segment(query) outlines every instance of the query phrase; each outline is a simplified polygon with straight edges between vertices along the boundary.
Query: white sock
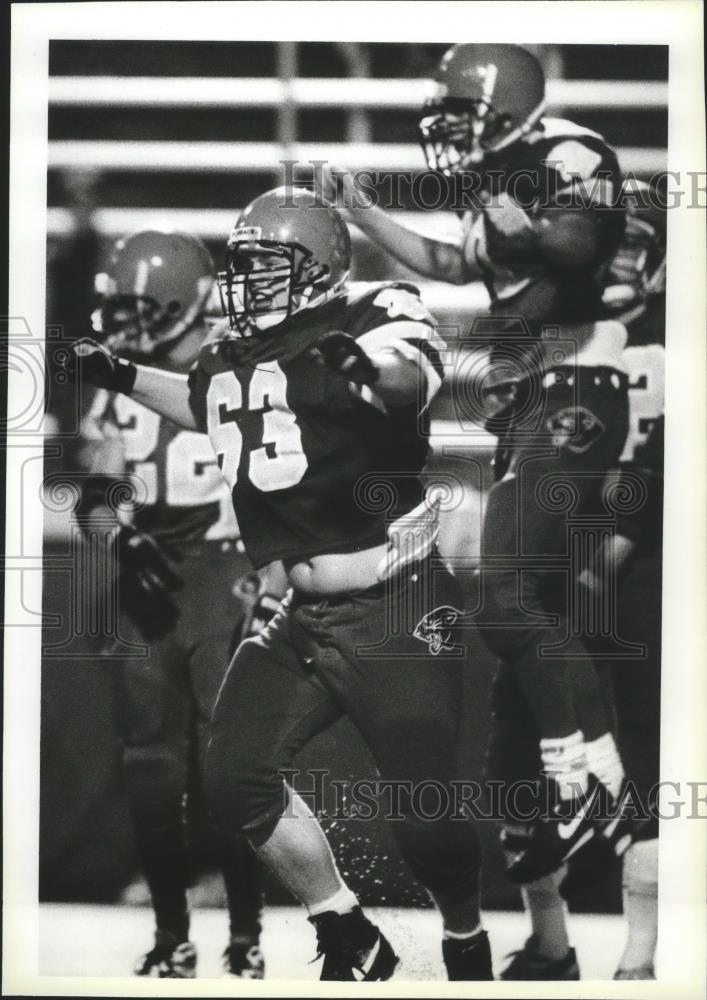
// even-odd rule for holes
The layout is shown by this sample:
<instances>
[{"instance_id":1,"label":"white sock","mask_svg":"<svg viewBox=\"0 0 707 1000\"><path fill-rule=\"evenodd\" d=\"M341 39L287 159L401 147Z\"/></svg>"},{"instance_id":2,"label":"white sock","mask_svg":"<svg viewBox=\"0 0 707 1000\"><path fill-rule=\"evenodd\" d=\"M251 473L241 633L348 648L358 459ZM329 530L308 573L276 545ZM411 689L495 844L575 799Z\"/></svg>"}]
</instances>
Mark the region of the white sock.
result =
<instances>
[{"instance_id":1,"label":"white sock","mask_svg":"<svg viewBox=\"0 0 707 1000\"><path fill-rule=\"evenodd\" d=\"M480 922L475 928L467 932L456 932L445 929L443 932L444 939L463 940L469 939L479 934L483 929Z\"/></svg>"},{"instance_id":2,"label":"white sock","mask_svg":"<svg viewBox=\"0 0 707 1000\"><path fill-rule=\"evenodd\" d=\"M586 751L582 731L577 731L567 737L544 739L540 740L541 761L544 773L556 782L561 798L566 800L586 791L588 786L588 773Z\"/></svg>"},{"instance_id":3,"label":"white sock","mask_svg":"<svg viewBox=\"0 0 707 1000\"><path fill-rule=\"evenodd\" d=\"M585 743L588 770L595 775L606 786L613 797L618 798L620 794L622 782L625 774L621 760L612 734L608 732L597 739Z\"/></svg>"},{"instance_id":4,"label":"white sock","mask_svg":"<svg viewBox=\"0 0 707 1000\"><path fill-rule=\"evenodd\" d=\"M328 911L332 911L341 914L349 912L359 905L356 896L347 886L343 885L335 894L328 898L307 908L310 916L315 916Z\"/></svg>"},{"instance_id":5,"label":"white sock","mask_svg":"<svg viewBox=\"0 0 707 1000\"><path fill-rule=\"evenodd\" d=\"M634 843L625 852L623 861L624 918L626 923L627 939L618 967L624 971L648 968L653 966L657 940L658 902L658 838Z\"/></svg>"}]
</instances>

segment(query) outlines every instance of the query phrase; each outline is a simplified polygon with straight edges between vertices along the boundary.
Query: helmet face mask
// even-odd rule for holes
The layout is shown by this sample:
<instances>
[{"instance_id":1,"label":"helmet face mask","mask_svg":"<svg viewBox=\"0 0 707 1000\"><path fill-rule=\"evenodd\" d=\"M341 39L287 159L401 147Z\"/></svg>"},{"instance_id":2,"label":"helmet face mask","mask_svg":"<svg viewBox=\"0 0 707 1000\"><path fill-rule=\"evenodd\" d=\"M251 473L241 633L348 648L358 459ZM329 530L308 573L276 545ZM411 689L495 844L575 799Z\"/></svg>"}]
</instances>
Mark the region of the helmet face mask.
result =
<instances>
[{"instance_id":1,"label":"helmet face mask","mask_svg":"<svg viewBox=\"0 0 707 1000\"><path fill-rule=\"evenodd\" d=\"M540 118L545 106L543 72L535 57L521 46L494 44L460 44L452 47L443 58L436 75L437 89L435 96L425 103L419 126L420 138L428 167L449 176L482 165L488 155L509 148L530 131Z\"/></svg>"},{"instance_id":2,"label":"helmet face mask","mask_svg":"<svg viewBox=\"0 0 707 1000\"><path fill-rule=\"evenodd\" d=\"M224 312L228 315L232 330L244 337L272 328L287 320L302 307L326 292L326 288L317 288L326 278L329 270L325 267L313 266L310 252L306 248L296 244L280 244L270 241L234 240L228 244L226 269L218 274L218 285Z\"/></svg>"},{"instance_id":3,"label":"helmet face mask","mask_svg":"<svg viewBox=\"0 0 707 1000\"><path fill-rule=\"evenodd\" d=\"M101 335L101 341L112 353L134 357L149 358L178 338L168 336L176 312L179 312L180 304L175 301L163 309L155 299L144 296L112 295L99 298L99 302L92 316L93 331ZM168 334L163 339L160 334Z\"/></svg>"},{"instance_id":4,"label":"helmet face mask","mask_svg":"<svg viewBox=\"0 0 707 1000\"><path fill-rule=\"evenodd\" d=\"M254 200L242 214L232 232L226 248L226 267L217 276L222 305L233 333L241 339L274 331L304 307L324 300L339 289L348 276L351 256L350 241L345 224L334 210L317 202L312 192L294 188L271 191Z\"/></svg>"},{"instance_id":5,"label":"helmet face mask","mask_svg":"<svg viewBox=\"0 0 707 1000\"><path fill-rule=\"evenodd\" d=\"M665 209L660 207L658 198L646 183L633 180L634 191L625 189L623 199L626 210L626 225L622 241L606 272L603 302L609 313L627 322L645 312L648 301L665 293L666 267L666 242Z\"/></svg>"},{"instance_id":6,"label":"helmet face mask","mask_svg":"<svg viewBox=\"0 0 707 1000\"><path fill-rule=\"evenodd\" d=\"M214 266L207 249L197 238L185 233L146 230L119 241L114 248L106 271L96 275L95 286L98 302L91 318L94 331L105 346L114 353L140 360L147 360L166 351L186 334L200 319L214 283Z\"/></svg>"},{"instance_id":7,"label":"helmet face mask","mask_svg":"<svg viewBox=\"0 0 707 1000\"><path fill-rule=\"evenodd\" d=\"M467 107L454 109L455 102L448 101L443 103L431 101L423 109L430 112L419 123L422 146L429 169L436 170L447 176L481 165L488 153L504 147L503 137L514 128L510 116L497 113L493 106L481 101L465 102Z\"/></svg>"}]
</instances>

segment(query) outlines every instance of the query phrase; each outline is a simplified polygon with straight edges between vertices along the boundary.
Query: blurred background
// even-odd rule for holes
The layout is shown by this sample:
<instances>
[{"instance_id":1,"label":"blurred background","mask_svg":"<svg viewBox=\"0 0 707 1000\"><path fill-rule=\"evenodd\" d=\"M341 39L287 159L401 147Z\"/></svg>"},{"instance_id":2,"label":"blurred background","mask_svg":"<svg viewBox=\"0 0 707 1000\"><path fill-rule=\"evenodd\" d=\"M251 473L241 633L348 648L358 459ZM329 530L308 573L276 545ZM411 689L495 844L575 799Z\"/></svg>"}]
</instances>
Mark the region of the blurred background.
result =
<instances>
[{"instance_id":1,"label":"blurred background","mask_svg":"<svg viewBox=\"0 0 707 1000\"><path fill-rule=\"evenodd\" d=\"M447 46L373 43L63 41L50 43L47 274L47 356L68 335L87 332L93 301L93 278L115 238L149 226L182 228L203 238L220 267L225 240L241 206L284 179L281 160L328 160L346 167L424 173L416 126L431 75ZM55 618L46 631L42 684L40 895L44 901L110 902L122 898L145 900L135 879L137 864L119 768L119 749L113 719L111 671L116 662L99 657L102 636L72 626L67 572L45 572L44 614ZM569 119L600 132L617 148L623 170L645 180L666 168L668 51L666 46L530 46L544 64L548 81L548 114ZM329 822L332 843L350 882L366 904L425 905L426 900L405 869L384 823ZM493 440L478 432L470 442L449 434L449 394L439 397L434 415L435 466L456 473L465 484L465 501L445 526L443 543L452 551L478 537L480 506ZM464 707L467 719L460 756L460 776L479 777L486 735L488 686L494 667L482 647L473 646ZM373 764L350 726L343 722L315 741L300 758L300 767L328 767L334 779L372 778ZM77 413L74 399L49 379L46 473L75 469ZM456 287L419 281L424 298L452 339L460 337L487 296L482 286ZM520 898L504 879L495 825L481 824L487 852L484 905L488 908L519 908ZM377 280L410 275L355 231L355 280ZM45 571L53 559L58 571L71 557L68 512L47 507L45 518ZM618 872L576 904L577 909L616 911L621 900ZM401 186L401 209L414 225L439 232L455 221L448 211L416 213ZM220 887L207 878L199 891L205 902L218 902ZM284 901L282 890L272 884L270 901Z\"/></svg>"}]
</instances>

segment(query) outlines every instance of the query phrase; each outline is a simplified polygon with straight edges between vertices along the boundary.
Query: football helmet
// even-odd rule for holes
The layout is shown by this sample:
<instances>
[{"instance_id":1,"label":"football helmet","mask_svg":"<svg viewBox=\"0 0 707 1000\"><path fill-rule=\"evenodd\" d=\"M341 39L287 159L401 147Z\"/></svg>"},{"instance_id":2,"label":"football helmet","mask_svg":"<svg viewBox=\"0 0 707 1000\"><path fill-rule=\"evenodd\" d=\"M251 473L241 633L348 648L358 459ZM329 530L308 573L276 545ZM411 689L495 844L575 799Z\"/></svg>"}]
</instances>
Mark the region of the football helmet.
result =
<instances>
[{"instance_id":1,"label":"football helmet","mask_svg":"<svg viewBox=\"0 0 707 1000\"><path fill-rule=\"evenodd\" d=\"M436 74L436 94L425 102L419 128L422 146L429 168L449 176L481 165L488 154L507 148L531 130L542 114L545 106L545 83L543 71L537 59L523 47L506 44L458 44L449 49L443 58Z\"/></svg>"},{"instance_id":2,"label":"football helmet","mask_svg":"<svg viewBox=\"0 0 707 1000\"><path fill-rule=\"evenodd\" d=\"M104 345L117 354L147 358L175 341L192 328L202 315L215 282L215 267L209 251L197 237L184 232L145 230L119 240L113 248L105 271L96 275L94 284L99 303L92 316L93 327Z\"/></svg>"},{"instance_id":3,"label":"football helmet","mask_svg":"<svg viewBox=\"0 0 707 1000\"><path fill-rule=\"evenodd\" d=\"M226 250L226 268L218 274L218 284L223 307L233 333L245 338L275 328L304 307L328 297L339 289L349 276L351 264L351 242L347 226L336 209L325 204L306 188L280 187L258 197L243 210L230 235Z\"/></svg>"},{"instance_id":4,"label":"football helmet","mask_svg":"<svg viewBox=\"0 0 707 1000\"><path fill-rule=\"evenodd\" d=\"M632 178L624 184L620 196L620 204L626 209L626 225L621 243L607 269L602 299L607 312L625 322L634 319L643 312L649 299L665 292L666 270L666 211L656 190L648 184Z\"/></svg>"}]
</instances>

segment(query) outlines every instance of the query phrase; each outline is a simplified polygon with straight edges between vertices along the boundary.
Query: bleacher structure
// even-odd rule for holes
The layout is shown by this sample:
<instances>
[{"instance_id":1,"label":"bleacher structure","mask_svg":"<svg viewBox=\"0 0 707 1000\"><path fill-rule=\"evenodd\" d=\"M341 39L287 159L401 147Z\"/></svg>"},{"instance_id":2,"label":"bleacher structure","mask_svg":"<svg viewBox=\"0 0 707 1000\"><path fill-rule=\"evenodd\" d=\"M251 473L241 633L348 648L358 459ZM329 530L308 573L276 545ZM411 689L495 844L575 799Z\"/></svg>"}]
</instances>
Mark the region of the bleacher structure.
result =
<instances>
[{"instance_id":1,"label":"bleacher structure","mask_svg":"<svg viewBox=\"0 0 707 1000\"><path fill-rule=\"evenodd\" d=\"M429 78L445 46L323 43L247 43L55 42L50 53L48 233L59 240L73 231L74 215L62 178L77 172L101 175L99 205L92 215L92 224L106 240L148 226L180 228L202 236L220 261L225 238L241 206L262 191L283 181L283 161L305 164L325 160L347 168L423 174L424 164L415 126L432 81L419 78L421 68ZM623 170L644 179L666 169L667 111L667 57L661 47L535 46L548 74L548 114L570 118L602 132L617 146ZM470 313L486 301L482 287L463 288L424 282L425 299L448 318ZM402 267L369 246L358 253L355 277L363 279L409 276ZM452 212L419 212L407 203L407 222L425 231L442 232L457 224ZM590 65L598 77L577 78Z\"/></svg>"}]
</instances>

